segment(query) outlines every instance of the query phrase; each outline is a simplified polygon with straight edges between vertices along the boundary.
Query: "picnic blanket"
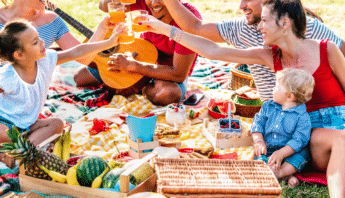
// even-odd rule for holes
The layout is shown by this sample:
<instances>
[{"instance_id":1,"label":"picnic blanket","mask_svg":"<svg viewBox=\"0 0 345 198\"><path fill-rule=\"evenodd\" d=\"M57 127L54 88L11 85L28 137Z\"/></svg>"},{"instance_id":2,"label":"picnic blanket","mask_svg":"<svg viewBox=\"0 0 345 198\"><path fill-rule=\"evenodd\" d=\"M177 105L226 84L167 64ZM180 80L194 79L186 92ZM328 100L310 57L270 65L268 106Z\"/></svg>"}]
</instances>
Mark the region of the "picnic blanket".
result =
<instances>
[{"instance_id":1,"label":"picnic blanket","mask_svg":"<svg viewBox=\"0 0 345 198\"><path fill-rule=\"evenodd\" d=\"M129 147L127 143L128 128L120 114L125 113L135 115L143 114L162 107L154 105L141 95L134 95L127 97L118 95L112 96L109 93L103 86L77 88L73 79L73 75L80 65L73 61L56 67L55 70L46 103L40 115L40 118L53 117L58 117L62 119L66 125L72 125L71 136L72 134L71 152L82 155L97 155L102 157L107 160L118 154L115 144L116 144L121 153L128 151ZM187 106L187 116L191 110L199 113L199 119L208 114L207 103L210 98L230 99L233 92L227 89L229 82L231 64L220 61L211 61L202 57L198 57L194 71L188 80L188 88L186 97L195 92L201 92L205 94L205 98L195 107ZM196 148L211 147L210 143L202 134L202 123L200 122L190 126L190 134L189 138L181 142L182 148ZM215 149L214 156L218 158L234 157L245 160L254 159L253 146L245 147L223 149ZM0 180L4 190L0 192L1 195L9 191L19 191L18 184L17 173L7 173L0 177L5 179ZM106 121L108 130L95 134L90 134L90 129L93 127L94 121ZM241 118L241 122L245 128L249 127L253 119L245 118ZM160 114L156 122L165 123L165 114ZM0 171L9 170L7 168L0 166Z\"/></svg>"}]
</instances>

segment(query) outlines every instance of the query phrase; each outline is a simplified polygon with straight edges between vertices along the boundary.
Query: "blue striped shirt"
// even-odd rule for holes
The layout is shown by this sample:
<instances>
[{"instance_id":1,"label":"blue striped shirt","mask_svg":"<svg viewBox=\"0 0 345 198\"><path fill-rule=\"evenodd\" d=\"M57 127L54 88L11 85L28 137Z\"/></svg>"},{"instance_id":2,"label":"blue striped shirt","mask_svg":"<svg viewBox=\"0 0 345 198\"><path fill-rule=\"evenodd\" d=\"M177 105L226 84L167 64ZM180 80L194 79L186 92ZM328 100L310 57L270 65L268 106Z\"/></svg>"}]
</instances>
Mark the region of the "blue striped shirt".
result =
<instances>
[{"instance_id":1,"label":"blue striped shirt","mask_svg":"<svg viewBox=\"0 0 345 198\"><path fill-rule=\"evenodd\" d=\"M61 17L57 16L57 18L52 21L52 22L36 28L39 34L39 36L45 43L45 48L49 48L53 43L59 40L62 36L68 32L69 32L69 30L67 26ZM2 24L0 24L0 29L1 29L5 26Z\"/></svg>"},{"instance_id":2,"label":"blue striped shirt","mask_svg":"<svg viewBox=\"0 0 345 198\"><path fill-rule=\"evenodd\" d=\"M251 47L263 46L262 34L257 30L257 26L253 25L248 25L246 18L234 18L236 19L227 20L217 23L217 27L220 35L229 45L233 45L237 48L245 49ZM269 68L263 65L248 65L254 80L255 84L260 95L261 100L266 101L270 100L273 98L272 94L275 83L275 73ZM340 48L342 44L342 39L321 22L314 18L307 16L307 25L305 37L308 39L317 39L315 40L330 39Z\"/></svg>"}]
</instances>

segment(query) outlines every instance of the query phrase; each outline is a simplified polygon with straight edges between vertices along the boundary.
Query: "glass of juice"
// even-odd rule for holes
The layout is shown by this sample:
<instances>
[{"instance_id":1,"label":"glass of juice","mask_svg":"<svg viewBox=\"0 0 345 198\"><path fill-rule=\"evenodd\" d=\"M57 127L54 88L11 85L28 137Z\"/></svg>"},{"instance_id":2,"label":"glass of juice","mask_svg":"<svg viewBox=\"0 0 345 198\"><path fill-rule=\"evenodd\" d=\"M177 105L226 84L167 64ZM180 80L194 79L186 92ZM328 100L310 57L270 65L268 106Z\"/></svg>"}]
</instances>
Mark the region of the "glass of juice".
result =
<instances>
[{"instance_id":1,"label":"glass of juice","mask_svg":"<svg viewBox=\"0 0 345 198\"><path fill-rule=\"evenodd\" d=\"M128 30L120 34L118 40L119 38L119 43L122 44L128 44L134 42L134 32L130 30Z\"/></svg>"},{"instance_id":2,"label":"glass of juice","mask_svg":"<svg viewBox=\"0 0 345 198\"><path fill-rule=\"evenodd\" d=\"M125 17L126 19L125 12L125 7L121 2L115 1L113 1L108 3L108 12L110 16L110 22L114 23L118 23L125 22Z\"/></svg>"},{"instance_id":3,"label":"glass of juice","mask_svg":"<svg viewBox=\"0 0 345 198\"><path fill-rule=\"evenodd\" d=\"M121 4L122 3L126 5L135 4L136 2L136 0L121 0Z\"/></svg>"},{"instance_id":4,"label":"glass of juice","mask_svg":"<svg viewBox=\"0 0 345 198\"><path fill-rule=\"evenodd\" d=\"M135 36L133 30L132 31L131 20L128 12L124 14L126 15L126 19L125 17L125 23L124 23L127 28L127 30L120 34L119 37L119 43L122 44L126 44L134 42L134 38Z\"/></svg>"},{"instance_id":5,"label":"glass of juice","mask_svg":"<svg viewBox=\"0 0 345 198\"><path fill-rule=\"evenodd\" d=\"M131 20L132 26L132 30L135 32L146 32L148 30L148 26L146 25L141 25L137 24L141 21L145 21L149 19L144 15L148 15L148 11L144 10L136 10L134 11L129 12Z\"/></svg>"}]
</instances>

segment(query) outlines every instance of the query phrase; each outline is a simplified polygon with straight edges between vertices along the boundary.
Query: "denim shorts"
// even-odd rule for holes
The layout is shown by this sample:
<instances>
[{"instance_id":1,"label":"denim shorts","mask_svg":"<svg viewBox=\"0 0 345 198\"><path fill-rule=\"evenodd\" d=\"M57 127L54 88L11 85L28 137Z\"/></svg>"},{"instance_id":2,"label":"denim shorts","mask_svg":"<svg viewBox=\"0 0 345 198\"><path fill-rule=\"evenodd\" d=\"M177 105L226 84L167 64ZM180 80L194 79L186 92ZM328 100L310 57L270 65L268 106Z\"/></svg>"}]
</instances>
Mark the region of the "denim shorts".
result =
<instances>
[{"instance_id":1,"label":"denim shorts","mask_svg":"<svg viewBox=\"0 0 345 198\"><path fill-rule=\"evenodd\" d=\"M309 115L311 120L312 126L312 128L325 128L342 130L345 129L345 106L337 106L335 107L330 107L321 109L317 111L310 112Z\"/></svg>"},{"instance_id":2,"label":"denim shorts","mask_svg":"<svg viewBox=\"0 0 345 198\"><path fill-rule=\"evenodd\" d=\"M12 129L12 127L16 127L13 122L10 122L12 121L5 119L7 118L3 118L1 115L0 117L0 123L4 124L10 129ZM20 133L22 133L26 131L30 130L30 127L26 128L27 129L22 129L18 127L16 128L18 129Z\"/></svg>"},{"instance_id":3,"label":"denim shorts","mask_svg":"<svg viewBox=\"0 0 345 198\"><path fill-rule=\"evenodd\" d=\"M184 98L186 94L187 90L187 82L188 78L186 78L184 82L180 83L174 83L178 85L181 91L181 97L180 101L182 101ZM90 67L88 67L89 72L92 74L92 75L98 82L103 83L103 82L100 75L98 70L96 69L94 69ZM154 83L154 79L153 78L150 82L150 83Z\"/></svg>"},{"instance_id":4,"label":"denim shorts","mask_svg":"<svg viewBox=\"0 0 345 198\"><path fill-rule=\"evenodd\" d=\"M296 168L299 173L305 166L310 159L310 153L307 147L304 147L298 152L284 159L283 162L286 162L290 164ZM281 148L268 147L267 150L267 156L273 155L272 154L273 152L280 149ZM268 158L260 156L259 158L255 156L255 159L258 160L262 160L266 162L267 163L266 159Z\"/></svg>"}]
</instances>

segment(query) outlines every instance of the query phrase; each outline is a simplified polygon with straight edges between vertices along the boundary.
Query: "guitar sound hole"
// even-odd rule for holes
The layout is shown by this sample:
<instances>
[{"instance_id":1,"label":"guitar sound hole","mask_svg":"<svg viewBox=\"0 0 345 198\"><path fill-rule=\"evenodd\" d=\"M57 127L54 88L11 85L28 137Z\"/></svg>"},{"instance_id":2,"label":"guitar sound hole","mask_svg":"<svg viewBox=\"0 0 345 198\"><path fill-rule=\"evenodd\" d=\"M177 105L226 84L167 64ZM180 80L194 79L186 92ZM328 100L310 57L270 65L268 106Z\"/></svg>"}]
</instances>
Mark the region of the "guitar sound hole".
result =
<instances>
[{"instance_id":1,"label":"guitar sound hole","mask_svg":"<svg viewBox=\"0 0 345 198\"><path fill-rule=\"evenodd\" d=\"M119 45L115 46L109 49L103 51L98 54L103 57L108 57L115 53L117 53L119 49Z\"/></svg>"}]
</instances>

